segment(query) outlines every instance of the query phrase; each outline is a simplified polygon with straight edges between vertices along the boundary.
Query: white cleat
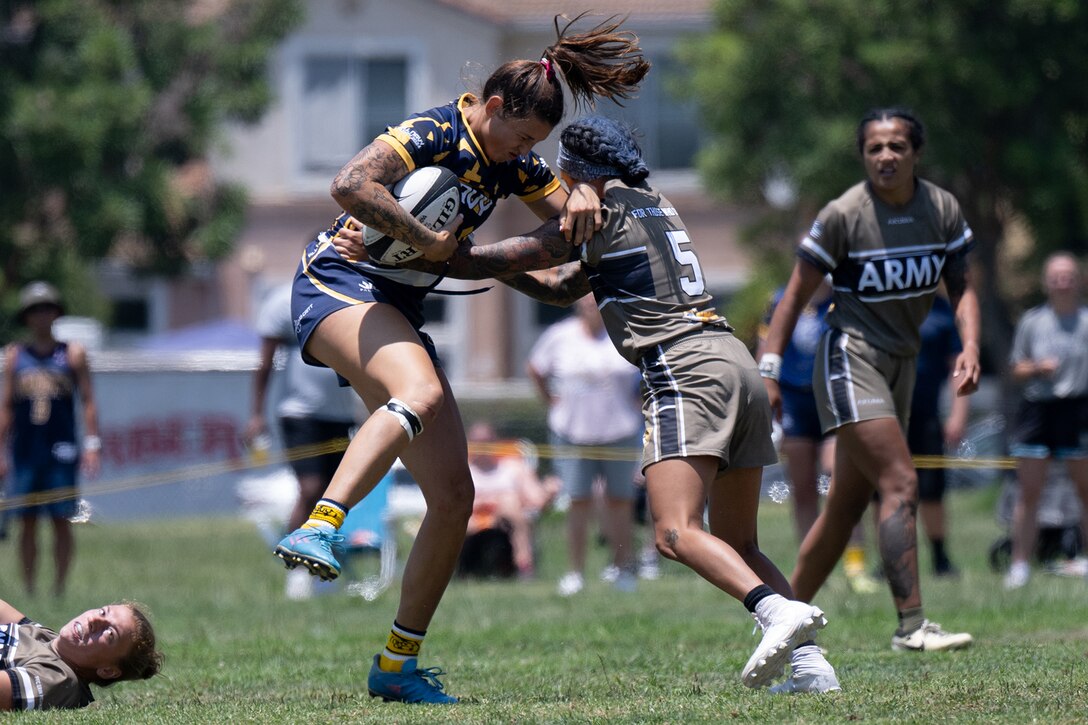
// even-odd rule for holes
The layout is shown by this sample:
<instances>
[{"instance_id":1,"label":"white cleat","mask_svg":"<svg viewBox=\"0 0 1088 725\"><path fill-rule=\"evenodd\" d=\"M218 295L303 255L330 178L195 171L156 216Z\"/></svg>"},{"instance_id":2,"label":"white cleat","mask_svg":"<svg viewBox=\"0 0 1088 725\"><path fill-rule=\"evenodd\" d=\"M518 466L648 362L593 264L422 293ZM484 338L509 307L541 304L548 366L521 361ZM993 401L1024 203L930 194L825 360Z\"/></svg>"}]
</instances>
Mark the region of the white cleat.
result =
<instances>
[{"instance_id":1,"label":"white cleat","mask_svg":"<svg viewBox=\"0 0 1088 725\"><path fill-rule=\"evenodd\" d=\"M813 645L796 648L791 656L791 676L782 682L771 687L769 691L774 694L824 693L842 690L834 669L827 661L818 647Z\"/></svg>"},{"instance_id":2,"label":"white cleat","mask_svg":"<svg viewBox=\"0 0 1088 725\"><path fill-rule=\"evenodd\" d=\"M574 570L563 575L559 580L557 587L558 594L563 597L568 597L573 596L581 592L584 588L584 580L582 574Z\"/></svg>"},{"instance_id":3,"label":"white cleat","mask_svg":"<svg viewBox=\"0 0 1088 725\"><path fill-rule=\"evenodd\" d=\"M814 633L826 626L827 621L823 612L817 607L798 601L786 600L766 614L768 622L756 616L757 622L764 632L762 640L741 672L742 683L747 687L756 688L768 686L781 674L795 647L799 644L813 638Z\"/></svg>"},{"instance_id":4,"label":"white cleat","mask_svg":"<svg viewBox=\"0 0 1088 725\"><path fill-rule=\"evenodd\" d=\"M895 634L892 638L892 649L902 651L938 651L962 649L970 646L973 641L972 635L965 633L955 633L945 632L939 624L925 620L920 628L908 634L903 635Z\"/></svg>"}]
</instances>

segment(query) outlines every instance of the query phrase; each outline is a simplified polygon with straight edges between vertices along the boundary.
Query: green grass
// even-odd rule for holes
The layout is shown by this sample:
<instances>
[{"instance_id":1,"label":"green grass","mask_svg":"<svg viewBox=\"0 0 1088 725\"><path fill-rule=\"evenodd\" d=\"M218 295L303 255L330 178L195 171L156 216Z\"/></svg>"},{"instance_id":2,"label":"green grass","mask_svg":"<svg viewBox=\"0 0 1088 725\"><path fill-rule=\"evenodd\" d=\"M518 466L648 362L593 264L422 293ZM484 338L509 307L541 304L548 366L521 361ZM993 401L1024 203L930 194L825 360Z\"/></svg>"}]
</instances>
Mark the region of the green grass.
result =
<instances>
[{"instance_id":1,"label":"green grass","mask_svg":"<svg viewBox=\"0 0 1088 725\"><path fill-rule=\"evenodd\" d=\"M538 580L530 583L455 583L448 592L426 642L423 665L447 668L446 688L464 699L460 706L440 709L381 703L366 696L365 678L370 659L383 643L395 610L395 590L370 603L335 592L301 604L282 600L283 573L252 527L219 520L83 526L78 529L79 555L68 594L60 601L24 597L17 582L13 542L0 543L0 596L47 625L58 626L82 609L125 596L150 605L168 660L162 678L97 690L98 704L83 712L7 714L12 722L148 723L545 722L920 722L1083 722L1088 716L1088 583L1038 575L1028 589L1007 594L986 564L986 548L1001 532L993 517L994 491L950 494L951 553L965 573L956 583L923 578L927 614L950 628L972 631L977 645L966 652L915 655L890 651L894 614L888 594L852 595L838 572L817 599L831 620L820 640L837 670L845 691L824 696L776 697L741 687L737 675L757 641L745 609L677 564L667 563L662 580L642 584L635 595L619 595L591 577L582 596L565 601L554 594L554 582L563 569L562 518L549 515L539 531L542 553ZM795 550L787 507L767 502L760 513L764 547L788 573ZM603 551L594 550L590 574L603 565Z\"/></svg>"}]
</instances>

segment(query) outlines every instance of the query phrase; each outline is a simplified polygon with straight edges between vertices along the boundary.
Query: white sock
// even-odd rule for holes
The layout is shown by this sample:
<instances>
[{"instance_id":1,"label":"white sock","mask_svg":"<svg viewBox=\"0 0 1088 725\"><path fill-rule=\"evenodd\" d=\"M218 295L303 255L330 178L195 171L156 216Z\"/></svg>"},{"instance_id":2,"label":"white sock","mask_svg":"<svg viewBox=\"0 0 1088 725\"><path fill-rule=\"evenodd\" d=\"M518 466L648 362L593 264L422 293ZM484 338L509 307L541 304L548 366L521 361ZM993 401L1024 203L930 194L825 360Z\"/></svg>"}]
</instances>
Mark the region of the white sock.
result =
<instances>
[{"instance_id":1,"label":"white sock","mask_svg":"<svg viewBox=\"0 0 1088 725\"><path fill-rule=\"evenodd\" d=\"M816 644L800 646L795 648L791 654L791 664L793 671L804 670L806 664L818 664L823 662L824 658L820 649Z\"/></svg>"},{"instance_id":2,"label":"white sock","mask_svg":"<svg viewBox=\"0 0 1088 725\"><path fill-rule=\"evenodd\" d=\"M757 603L755 607L755 614L759 622L765 627L770 624L774 616L775 611L790 601L784 597L778 594L773 594L764 598Z\"/></svg>"}]
</instances>

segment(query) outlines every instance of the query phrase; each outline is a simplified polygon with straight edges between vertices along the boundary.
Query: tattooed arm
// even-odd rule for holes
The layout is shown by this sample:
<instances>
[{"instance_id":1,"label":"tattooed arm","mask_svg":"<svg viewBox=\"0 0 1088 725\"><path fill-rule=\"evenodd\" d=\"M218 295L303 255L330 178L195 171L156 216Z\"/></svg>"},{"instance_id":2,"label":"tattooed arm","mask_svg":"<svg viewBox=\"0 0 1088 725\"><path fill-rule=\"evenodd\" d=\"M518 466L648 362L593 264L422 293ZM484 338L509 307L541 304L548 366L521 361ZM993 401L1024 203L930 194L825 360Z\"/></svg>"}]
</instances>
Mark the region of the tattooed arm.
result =
<instances>
[{"instance_id":1,"label":"tattooed arm","mask_svg":"<svg viewBox=\"0 0 1088 725\"><path fill-rule=\"evenodd\" d=\"M589 282L579 262L570 262L554 269L516 274L502 279L503 283L520 292L539 301L556 306L568 306L591 291Z\"/></svg>"},{"instance_id":2,"label":"tattooed arm","mask_svg":"<svg viewBox=\"0 0 1088 725\"><path fill-rule=\"evenodd\" d=\"M433 262L418 258L400 263L400 267L458 279L474 279L497 278L509 286L545 303L566 307L590 291L589 283L577 262L568 263L572 255L572 243L564 239L557 216L529 234L486 245L473 245L470 238L461 241L454 255L446 262ZM340 233L349 243L348 248L363 249L360 231L345 227ZM547 270L527 275L532 270Z\"/></svg>"},{"instance_id":3,"label":"tattooed arm","mask_svg":"<svg viewBox=\"0 0 1088 725\"><path fill-rule=\"evenodd\" d=\"M364 224L405 242L422 251L425 259L440 261L451 255L458 244L453 230L434 232L427 229L402 208L386 187L407 175L408 170L404 162L392 147L381 141L374 141L359 152L337 175L332 184L331 194L342 208Z\"/></svg>"},{"instance_id":4,"label":"tattooed arm","mask_svg":"<svg viewBox=\"0 0 1088 725\"><path fill-rule=\"evenodd\" d=\"M497 278L504 281L506 277L523 272L551 268L570 261L573 251L572 243L566 240L560 229L559 218L555 217L547 221L537 229L525 235L513 237L493 244L475 245L468 239L462 241L453 255L444 263L431 263L417 258L397 265L405 268L436 274L444 274L450 278L474 280L478 279Z\"/></svg>"},{"instance_id":5,"label":"tattooed arm","mask_svg":"<svg viewBox=\"0 0 1088 725\"><path fill-rule=\"evenodd\" d=\"M969 395L977 390L980 373L980 309L977 294L973 287L967 254L959 254L948 257L942 274L954 312L957 326L964 349L957 357L953 373L954 378L958 381L955 390L956 396Z\"/></svg>"}]
</instances>

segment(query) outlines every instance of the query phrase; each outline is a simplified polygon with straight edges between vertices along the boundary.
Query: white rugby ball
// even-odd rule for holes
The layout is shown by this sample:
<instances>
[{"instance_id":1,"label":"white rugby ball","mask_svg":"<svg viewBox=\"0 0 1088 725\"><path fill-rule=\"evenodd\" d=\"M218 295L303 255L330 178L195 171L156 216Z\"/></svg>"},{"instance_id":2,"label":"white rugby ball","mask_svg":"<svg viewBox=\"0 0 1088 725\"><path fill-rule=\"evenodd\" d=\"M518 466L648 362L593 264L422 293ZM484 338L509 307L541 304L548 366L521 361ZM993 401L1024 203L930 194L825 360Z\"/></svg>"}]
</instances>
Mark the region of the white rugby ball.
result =
<instances>
[{"instance_id":1,"label":"white rugby ball","mask_svg":"<svg viewBox=\"0 0 1088 725\"><path fill-rule=\"evenodd\" d=\"M434 230L442 227L459 212L460 196L460 185L457 176L447 168L440 166L427 166L412 171L391 187L390 192L402 207L428 229ZM369 227L363 227L363 241L371 261L390 266L419 257L423 252L408 244Z\"/></svg>"}]
</instances>

